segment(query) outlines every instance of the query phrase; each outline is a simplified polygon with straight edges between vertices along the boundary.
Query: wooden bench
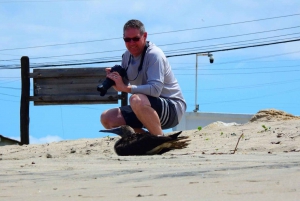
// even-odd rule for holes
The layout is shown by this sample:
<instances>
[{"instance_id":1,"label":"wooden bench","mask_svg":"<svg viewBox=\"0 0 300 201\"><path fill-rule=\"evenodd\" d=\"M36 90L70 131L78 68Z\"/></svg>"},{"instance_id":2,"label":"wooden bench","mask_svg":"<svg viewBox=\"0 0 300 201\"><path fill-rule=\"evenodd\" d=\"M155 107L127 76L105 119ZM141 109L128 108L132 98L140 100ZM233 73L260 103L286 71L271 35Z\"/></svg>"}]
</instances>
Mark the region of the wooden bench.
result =
<instances>
[{"instance_id":1,"label":"wooden bench","mask_svg":"<svg viewBox=\"0 0 300 201\"><path fill-rule=\"evenodd\" d=\"M122 93L120 94L111 87L107 92L105 96L100 96L100 94L97 90L97 86L106 79L105 67L97 68L66 68L44 69L34 69L32 73L30 73L30 66L28 57L25 56L21 58L21 71L22 87L21 96L20 119L20 134L21 144L29 144L29 102L34 100L34 105L40 106L45 105L55 105L78 104L117 104L119 99L121 100L121 105L128 105L128 93ZM30 96L30 79L33 78L33 96Z\"/></svg>"}]
</instances>

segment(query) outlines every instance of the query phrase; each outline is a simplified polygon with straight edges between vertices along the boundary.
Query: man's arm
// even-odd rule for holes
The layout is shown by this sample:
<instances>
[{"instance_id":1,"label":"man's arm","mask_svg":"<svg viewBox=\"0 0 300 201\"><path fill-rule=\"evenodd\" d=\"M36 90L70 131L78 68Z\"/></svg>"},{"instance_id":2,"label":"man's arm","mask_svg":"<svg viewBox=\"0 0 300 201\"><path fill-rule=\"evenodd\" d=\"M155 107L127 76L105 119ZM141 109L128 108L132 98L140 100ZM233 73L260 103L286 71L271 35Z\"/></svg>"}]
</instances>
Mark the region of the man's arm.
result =
<instances>
[{"instance_id":1,"label":"man's arm","mask_svg":"<svg viewBox=\"0 0 300 201\"><path fill-rule=\"evenodd\" d=\"M156 53L158 52L154 52L147 55L147 66L141 71L147 71L145 72L140 72L143 74L147 74L147 82L141 85L131 85L131 89L132 93L140 93L156 97L160 97L162 90L164 86L165 72L166 61L164 56L159 54Z\"/></svg>"}]
</instances>

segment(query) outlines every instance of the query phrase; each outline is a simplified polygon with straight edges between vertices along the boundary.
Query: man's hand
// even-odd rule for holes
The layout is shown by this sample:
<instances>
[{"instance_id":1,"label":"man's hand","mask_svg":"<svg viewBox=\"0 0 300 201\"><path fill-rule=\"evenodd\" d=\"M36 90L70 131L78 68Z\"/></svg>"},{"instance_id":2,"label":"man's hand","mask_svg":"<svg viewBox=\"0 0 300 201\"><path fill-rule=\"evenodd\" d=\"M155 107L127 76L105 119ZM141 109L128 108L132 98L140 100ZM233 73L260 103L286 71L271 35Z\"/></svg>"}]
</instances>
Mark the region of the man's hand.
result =
<instances>
[{"instance_id":1,"label":"man's hand","mask_svg":"<svg viewBox=\"0 0 300 201\"><path fill-rule=\"evenodd\" d=\"M118 72L110 72L110 68L106 68L105 71L106 69L107 76L105 77L109 78L115 82L115 85L113 85L113 88L117 91L130 93L131 91L131 90L130 86L125 85L122 78L119 74Z\"/></svg>"}]
</instances>

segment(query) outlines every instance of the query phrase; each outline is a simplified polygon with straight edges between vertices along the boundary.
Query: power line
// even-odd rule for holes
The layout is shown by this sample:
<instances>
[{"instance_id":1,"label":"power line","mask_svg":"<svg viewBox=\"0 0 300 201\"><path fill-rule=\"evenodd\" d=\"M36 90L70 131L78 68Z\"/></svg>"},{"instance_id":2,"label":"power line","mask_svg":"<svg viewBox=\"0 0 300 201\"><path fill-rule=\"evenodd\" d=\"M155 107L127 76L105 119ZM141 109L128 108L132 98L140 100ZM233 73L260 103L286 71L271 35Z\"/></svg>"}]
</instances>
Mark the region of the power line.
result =
<instances>
[{"instance_id":1,"label":"power line","mask_svg":"<svg viewBox=\"0 0 300 201\"><path fill-rule=\"evenodd\" d=\"M247 61L245 60L244 59L245 63L258 63L256 62L263 63L270 63L277 62L275 63L282 62L299 61L300 59L285 59L283 60L265 60L257 61L253 60L255 61L250 60L249 62L245 62ZM195 62L169 62L173 65L171 66L184 65L195 65ZM201 64L198 66L211 66L211 64L207 64L207 62L200 62L197 64ZM288 54L293 54L293 52L289 52L291 53L285 53ZM221 63L216 63L213 65L217 65ZM282 55L284 55L283 53Z\"/></svg>"},{"instance_id":2,"label":"power line","mask_svg":"<svg viewBox=\"0 0 300 201\"><path fill-rule=\"evenodd\" d=\"M223 71L224 70L228 71L233 70L247 70L264 69L285 68L289 68L300 67L299 63L298 65L282 66L275 66L269 67L271 66L263 67L265 66L260 67L262 66L254 67L243 67L236 69L238 68L201 68L197 70L199 71L207 71L205 70L214 71L219 70ZM194 66L189 68L184 68L185 72L187 70L193 70L194 72L195 68ZM182 68L172 68L173 72L175 70L182 70Z\"/></svg>"},{"instance_id":3,"label":"power line","mask_svg":"<svg viewBox=\"0 0 300 201\"><path fill-rule=\"evenodd\" d=\"M21 88L10 87L6 87L0 86L0 88L8 89L21 90Z\"/></svg>"},{"instance_id":4,"label":"power line","mask_svg":"<svg viewBox=\"0 0 300 201\"><path fill-rule=\"evenodd\" d=\"M0 84L8 83L15 82L20 80L20 77L19 79L8 81L7 81L2 82L1 80ZM7 78L11 78L9 77L4 77ZM2 77L0 77L0 78L4 78Z\"/></svg>"},{"instance_id":5,"label":"power line","mask_svg":"<svg viewBox=\"0 0 300 201\"><path fill-rule=\"evenodd\" d=\"M183 54L172 55L166 56L168 57L185 56L197 54L210 52L210 53L226 51L242 49L250 48L255 47L259 47L272 45L285 43L294 42L300 41L300 39L293 39L295 40L291 40L276 42L263 44L251 45L247 46L237 47L222 49L212 50L199 52L195 52Z\"/></svg>"},{"instance_id":6,"label":"power line","mask_svg":"<svg viewBox=\"0 0 300 201\"><path fill-rule=\"evenodd\" d=\"M14 102L20 103L20 101L8 100L4 99L0 99L1 101Z\"/></svg>"},{"instance_id":7,"label":"power line","mask_svg":"<svg viewBox=\"0 0 300 201\"><path fill-rule=\"evenodd\" d=\"M126 50L124 49L120 49L118 50L112 50L97 52L80 53L76 54L59 55L50 56L36 57L34 57L30 58L33 59L38 59L53 58L63 57L74 56L80 56L84 55L97 54L104 53L115 52L120 51L124 52ZM0 60L1 61L15 61L20 59L11 59L9 60Z\"/></svg>"},{"instance_id":8,"label":"power line","mask_svg":"<svg viewBox=\"0 0 300 201\"><path fill-rule=\"evenodd\" d=\"M2 95L14 97L21 97L19 96L13 95L2 93L0 93Z\"/></svg>"},{"instance_id":9,"label":"power line","mask_svg":"<svg viewBox=\"0 0 300 201\"><path fill-rule=\"evenodd\" d=\"M151 35L160 34L171 33L176 32L180 32L194 30L210 28L225 26L240 24L253 22L260 21L275 19L289 17L300 15L299 12L298 14L294 14L282 16L272 17L268 18L264 18L260 19L252 20L237 22L223 24L217 25L208 26L196 28L185 29L173 31L160 32L156 33L152 33Z\"/></svg>"},{"instance_id":10,"label":"power line","mask_svg":"<svg viewBox=\"0 0 300 201\"><path fill-rule=\"evenodd\" d=\"M195 30L212 28L226 26L234 25L239 24L255 22L260 21L276 19L290 17L292 17L300 15L300 13L296 13L298 14L295 14L280 16L265 18L258 19L254 20L252 20L237 22L222 24L209 26L201 27L186 29L170 31L153 33L147 35L156 35L161 34L172 33L188 31ZM37 46L22 47L14 48L0 49L0 51L5 51L16 50L25 49L40 48L58 46L71 45L83 43L99 42L111 40L120 39L123 37L116 37L114 38L103 39L97 40L92 40L75 42L67 43L62 43L45 45Z\"/></svg>"},{"instance_id":11,"label":"power line","mask_svg":"<svg viewBox=\"0 0 300 201\"><path fill-rule=\"evenodd\" d=\"M222 49L208 50L200 52L194 52L186 53L171 55L165 56L168 57L174 57L185 56L203 53L207 53L207 52L211 53L218 52L235 50L242 49L257 47L259 47L273 45L285 43L295 42L300 41L300 38L296 38L298 39L280 41L276 42L268 43L257 44L244 46L228 48ZM116 62L114 63L122 61L119 59L117 60L111 60L99 61L87 62L75 63L55 64L51 64L37 65L30 67L33 68L42 68L53 67L70 66L89 65L94 64L109 63ZM0 66L3 69L15 69L20 68L20 66L10 67L10 68L6 66Z\"/></svg>"},{"instance_id":12,"label":"power line","mask_svg":"<svg viewBox=\"0 0 300 201\"><path fill-rule=\"evenodd\" d=\"M15 78L19 78L20 80L20 77L0 77L0 78L5 79ZM12 80L12 82L13 82L13 81Z\"/></svg>"},{"instance_id":13,"label":"power line","mask_svg":"<svg viewBox=\"0 0 300 201\"><path fill-rule=\"evenodd\" d=\"M206 52L207 48L210 48L214 47L219 48L227 48L236 47L237 44L241 43L245 44L239 44L242 45L256 45L261 43L245 43L243 42L267 39L265 38L257 38L259 39L255 39L240 41L226 43L211 45L202 46L200 47L186 48L174 50L165 51L165 54L169 54L177 52L182 52L180 53L186 52L195 51L199 52L201 50L205 50ZM80 60L78 61L84 62L99 61L99 59L101 59L102 60L107 58L93 58L95 59L88 59ZM43 63L46 64L53 64L71 62L75 62L74 60L68 61L61 61L57 62ZM282 39L276 39L278 40L274 40L262 41L263 42L276 42L284 40ZM285 40L298 39L298 37L294 37L292 38L284 38ZM110 57L109 59L118 58L120 57L118 56L114 57ZM41 65L41 63L37 63L37 65ZM281 37L279 36L273 36L276 37ZM266 37L269 38L274 38L272 37ZM232 45L232 44L236 44L236 45ZM285 35L280 35L283 36ZM287 35L289 35L288 33Z\"/></svg>"},{"instance_id":14,"label":"power line","mask_svg":"<svg viewBox=\"0 0 300 201\"><path fill-rule=\"evenodd\" d=\"M243 34L233 35L221 37L210 38L183 42L166 44L159 45L157 45L161 47L163 46L167 46L183 44L198 42L205 41L216 40L229 38L233 38L238 37L251 35L264 33L280 31L284 30L291 29L299 28L300 26L295 26L293 27L289 27L277 29L269 30L265 31L255 32ZM125 51L125 49L119 49L117 50L112 50L96 52L80 53L76 54L58 55L50 56L36 57L30 58L32 59L36 59L55 58L59 57L78 56L94 54L107 53L112 52ZM280 35L268 37L257 39L251 39L254 40L258 40L262 39L279 37L299 34L299 32L297 33L295 33ZM1 61L11 61L20 60L18 59L12 59L8 60L0 60Z\"/></svg>"},{"instance_id":15,"label":"power line","mask_svg":"<svg viewBox=\"0 0 300 201\"><path fill-rule=\"evenodd\" d=\"M258 59L267 58L281 56L291 54L299 53L300 51L295 51L293 52L283 53L270 55L258 57L255 57L247 59L237 60L227 62L223 62L216 64L218 65L222 65L231 63L244 62Z\"/></svg>"},{"instance_id":16,"label":"power line","mask_svg":"<svg viewBox=\"0 0 300 201\"><path fill-rule=\"evenodd\" d=\"M236 47L235 43L236 44L243 45L250 45L250 44L254 45L259 44L258 42L252 43L244 43L247 42L260 40L272 38L274 37L265 37L267 38L262 38L246 40L233 42L224 43L211 45L207 45L198 47L186 48L174 50L165 51L165 53L180 52L197 51L204 49L215 47L220 47L218 48L224 47L222 48L229 47ZM284 40L288 40L297 39L300 37L294 37L290 38L285 38L273 40L268 40L262 41L259 43L266 42L276 42ZM277 37L276 35L275 37Z\"/></svg>"},{"instance_id":17,"label":"power line","mask_svg":"<svg viewBox=\"0 0 300 201\"><path fill-rule=\"evenodd\" d=\"M197 75L235 75L252 74L262 74L279 73L284 73L295 72L299 72L300 70L281 70L279 71L266 71L250 72L237 72L221 73L200 73ZM179 74L182 75L196 75L193 73L189 74Z\"/></svg>"},{"instance_id":18,"label":"power line","mask_svg":"<svg viewBox=\"0 0 300 201\"><path fill-rule=\"evenodd\" d=\"M300 26L293 26L295 27L290 27L277 29L269 30L265 31L255 32L243 34L233 35L229 36L219 37L204 39L189 41L185 42L173 43L161 45L158 46L163 46L174 45L190 43L206 41L212 40L216 40L229 38L233 38L238 37L251 35L264 33L280 31L284 30L291 29L299 28ZM285 35L273 36L271 37L277 37L290 35L299 34L299 31L298 33L286 34ZM270 37L265 37L268 38L272 38Z\"/></svg>"}]
</instances>

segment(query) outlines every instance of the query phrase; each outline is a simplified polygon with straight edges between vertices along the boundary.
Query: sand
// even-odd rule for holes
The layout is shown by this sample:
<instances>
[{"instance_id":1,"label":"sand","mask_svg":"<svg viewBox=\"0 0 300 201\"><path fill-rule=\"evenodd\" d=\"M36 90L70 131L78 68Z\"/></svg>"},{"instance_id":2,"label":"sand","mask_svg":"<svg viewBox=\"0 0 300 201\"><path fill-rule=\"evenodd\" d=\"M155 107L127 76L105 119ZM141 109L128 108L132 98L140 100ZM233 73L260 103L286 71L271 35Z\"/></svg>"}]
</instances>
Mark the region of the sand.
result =
<instances>
[{"instance_id":1,"label":"sand","mask_svg":"<svg viewBox=\"0 0 300 201\"><path fill-rule=\"evenodd\" d=\"M119 200L242 200L286 200L300 200L300 118L275 109L260 110L248 123L242 125L231 123L215 122L199 130L189 130L183 131L182 136L189 136L190 142L187 148L168 152L161 155L145 156L118 156L114 153L113 146L119 137L110 137L64 141L46 144L18 146L14 145L0 147L0 200Z\"/></svg>"}]
</instances>

